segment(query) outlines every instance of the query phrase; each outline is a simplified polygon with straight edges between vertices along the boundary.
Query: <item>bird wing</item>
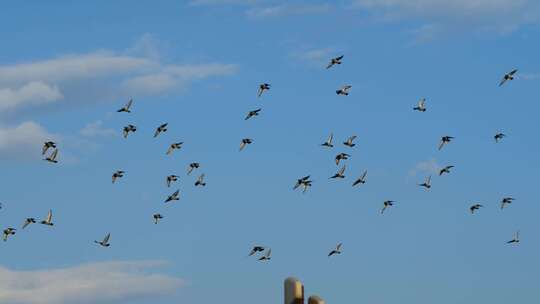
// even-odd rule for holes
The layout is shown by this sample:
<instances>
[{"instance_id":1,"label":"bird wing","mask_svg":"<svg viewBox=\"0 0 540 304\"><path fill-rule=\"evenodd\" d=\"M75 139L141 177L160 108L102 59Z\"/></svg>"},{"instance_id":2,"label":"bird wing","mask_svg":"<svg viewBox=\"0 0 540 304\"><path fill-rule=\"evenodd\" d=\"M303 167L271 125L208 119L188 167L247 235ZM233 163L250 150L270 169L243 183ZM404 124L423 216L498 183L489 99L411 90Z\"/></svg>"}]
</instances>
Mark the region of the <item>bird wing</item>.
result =
<instances>
[{"instance_id":1,"label":"bird wing","mask_svg":"<svg viewBox=\"0 0 540 304\"><path fill-rule=\"evenodd\" d=\"M333 133L331 133L327 139L327 143L330 144L332 143L333 139Z\"/></svg>"},{"instance_id":2,"label":"bird wing","mask_svg":"<svg viewBox=\"0 0 540 304\"><path fill-rule=\"evenodd\" d=\"M354 135L350 137L349 137L348 141L352 143L352 141L354 141L357 137L358 136Z\"/></svg>"},{"instance_id":3,"label":"bird wing","mask_svg":"<svg viewBox=\"0 0 540 304\"><path fill-rule=\"evenodd\" d=\"M30 221L26 220L25 219L24 225L23 223L22 229L25 229L30 223Z\"/></svg>"},{"instance_id":4,"label":"bird wing","mask_svg":"<svg viewBox=\"0 0 540 304\"><path fill-rule=\"evenodd\" d=\"M363 180L366 178L367 174L367 170L365 171L364 172L361 177L362 181Z\"/></svg>"},{"instance_id":5,"label":"bird wing","mask_svg":"<svg viewBox=\"0 0 540 304\"><path fill-rule=\"evenodd\" d=\"M154 138L158 136L160 132L160 130L161 129L157 128L154 134Z\"/></svg>"},{"instance_id":6,"label":"bird wing","mask_svg":"<svg viewBox=\"0 0 540 304\"><path fill-rule=\"evenodd\" d=\"M240 145L240 150L241 152L244 148L246 144L243 140Z\"/></svg>"},{"instance_id":7,"label":"bird wing","mask_svg":"<svg viewBox=\"0 0 540 304\"><path fill-rule=\"evenodd\" d=\"M261 86L259 86L258 93L258 97L260 97L262 95L263 91L263 87Z\"/></svg>"},{"instance_id":8,"label":"bird wing","mask_svg":"<svg viewBox=\"0 0 540 304\"><path fill-rule=\"evenodd\" d=\"M205 175L204 173L202 174L198 177L198 182L202 183L204 179Z\"/></svg>"},{"instance_id":9,"label":"bird wing","mask_svg":"<svg viewBox=\"0 0 540 304\"><path fill-rule=\"evenodd\" d=\"M110 233L108 233L103 240L103 243L106 244L107 244L110 238Z\"/></svg>"},{"instance_id":10,"label":"bird wing","mask_svg":"<svg viewBox=\"0 0 540 304\"><path fill-rule=\"evenodd\" d=\"M179 193L179 190L177 190L171 195L174 197L178 197Z\"/></svg>"},{"instance_id":11,"label":"bird wing","mask_svg":"<svg viewBox=\"0 0 540 304\"><path fill-rule=\"evenodd\" d=\"M45 155L46 151L47 153L48 148L49 148L47 144L45 143L43 146L42 151L42 155Z\"/></svg>"},{"instance_id":12,"label":"bird wing","mask_svg":"<svg viewBox=\"0 0 540 304\"><path fill-rule=\"evenodd\" d=\"M336 250L339 251L341 249L342 245L342 243L340 243L336 246Z\"/></svg>"},{"instance_id":13,"label":"bird wing","mask_svg":"<svg viewBox=\"0 0 540 304\"><path fill-rule=\"evenodd\" d=\"M431 174L426 180L426 184L428 184L429 186L431 179Z\"/></svg>"},{"instance_id":14,"label":"bird wing","mask_svg":"<svg viewBox=\"0 0 540 304\"><path fill-rule=\"evenodd\" d=\"M131 106L133 101L131 98L125 106L125 107L128 111Z\"/></svg>"},{"instance_id":15,"label":"bird wing","mask_svg":"<svg viewBox=\"0 0 540 304\"><path fill-rule=\"evenodd\" d=\"M52 153L50 157L50 159L55 160L57 156L58 152L58 149L55 149Z\"/></svg>"},{"instance_id":16,"label":"bird wing","mask_svg":"<svg viewBox=\"0 0 540 304\"><path fill-rule=\"evenodd\" d=\"M271 256L271 249L268 249L268 250L265 256L268 258Z\"/></svg>"},{"instance_id":17,"label":"bird wing","mask_svg":"<svg viewBox=\"0 0 540 304\"><path fill-rule=\"evenodd\" d=\"M440 144L439 145L438 150L441 150L444 145L445 145L445 142L441 140Z\"/></svg>"},{"instance_id":18,"label":"bird wing","mask_svg":"<svg viewBox=\"0 0 540 304\"><path fill-rule=\"evenodd\" d=\"M499 87L503 85L507 80L506 76L505 78L504 76L503 78L499 84Z\"/></svg>"},{"instance_id":19,"label":"bird wing","mask_svg":"<svg viewBox=\"0 0 540 304\"><path fill-rule=\"evenodd\" d=\"M172 145L170 146L169 147L166 153L167 155L171 154L174 149L174 146Z\"/></svg>"},{"instance_id":20,"label":"bird wing","mask_svg":"<svg viewBox=\"0 0 540 304\"><path fill-rule=\"evenodd\" d=\"M512 76L519 70L515 69L513 70L508 74Z\"/></svg>"},{"instance_id":21,"label":"bird wing","mask_svg":"<svg viewBox=\"0 0 540 304\"><path fill-rule=\"evenodd\" d=\"M52 221L52 210L49 210L48 214L47 215L46 221L47 223L51 223Z\"/></svg>"},{"instance_id":22,"label":"bird wing","mask_svg":"<svg viewBox=\"0 0 540 304\"><path fill-rule=\"evenodd\" d=\"M345 164L339 171L338 173L341 175L343 175L346 169L346 168Z\"/></svg>"}]
</instances>

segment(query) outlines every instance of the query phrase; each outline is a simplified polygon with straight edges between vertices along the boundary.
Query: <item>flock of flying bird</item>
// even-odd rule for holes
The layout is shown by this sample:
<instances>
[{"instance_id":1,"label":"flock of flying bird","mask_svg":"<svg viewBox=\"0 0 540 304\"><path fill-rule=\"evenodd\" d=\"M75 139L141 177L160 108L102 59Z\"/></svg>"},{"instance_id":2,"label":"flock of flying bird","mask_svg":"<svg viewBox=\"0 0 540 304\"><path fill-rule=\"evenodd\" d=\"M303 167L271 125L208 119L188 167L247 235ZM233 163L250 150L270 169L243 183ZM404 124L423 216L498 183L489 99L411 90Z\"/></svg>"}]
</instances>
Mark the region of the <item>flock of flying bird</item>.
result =
<instances>
[{"instance_id":1,"label":"flock of flying bird","mask_svg":"<svg viewBox=\"0 0 540 304\"><path fill-rule=\"evenodd\" d=\"M47 141L43 144L42 153L45 161L56 164L58 160L58 148L56 143L52 141ZM271 249L264 246L257 245L252 248L248 256L253 256L259 254L258 260L267 261L271 259ZM54 226L52 210L49 211L45 219L38 221L34 218L28 218L23 221L22 229L26 228L31 224L39 223L45 225ZM304 194L312 185L311 175L298 178L292 190L301 189ZM499 84L500 87L507 82L514 79L517 70L513 70L504 75ZM353 188L366 183L367 170L352 182ZM122 129L123 137L127 139L129 134L137 131L137 126L129 124ZM422 112L427 112L426 99L422 98L412 110ZM183 142L173 142L165 153L169 155L182 148ZM351 85L344 85L335 91L337 95L348 96L352 87ZM345 179L346 165L343 165L336 173L328 178L335 179ZM177 189L163 201L167 203L179 200L181 190ZM438 149L442 149L454 139L454 137L446 135L441 137ZM341 65L344 56L340 56L331 59L325 69L328 69L336 65ZM3 240L7 241L8 237L16 234L16 228L8 227L3 230ZM343 161L348 160L351 155L344 153L340 153L335 156L335 162L338 166ZM271 85L267 83L261 83L256 96L261 97L265 92L270 90ZM154 138L167 131L168 123L163 123L157 127L154 133ZM334 148L333 134L329 134L327 140L320 145L325 148ZM103 247L109 247L111 234L109 233L100 241L93 241ZM240 152L255 141L250 138L243 138L240 142ZM117 170L111 175L113 184L125 175L125 171ZM132 98L124 106L116 111L120 113L131 113ZM356 135L352 135L342 144L350 148L355 147ZM258 108L247 113L244 120L248 120L259 115L262 109ZM180 178L176 175L167 175L165 184L169 187ZM383 214L389 208L394 205L395 201L389 200L384 201L380 213ZM340 243L328 253L328 257L341 254L342 243ZM503 209L515 200L511 197L504 197L499 208ZM204 172L195 181L194 186L206 186ZM189 164L187 174L189 175L195 170L200 168L200 163L194 162ZM428 176L423 183L417 185L428 190L431 188L431 176ZM450 165L439 170L439 176L450 173L454 166ZM476 203L469 208L472 215L479 210L483 205ZM518 230L508 243L520 243ZM498 132L494 137L495 142L499 143L506 135ZM160 213L153 214L154 223L158 224L163 217ZM51 150L50 154L46 153Z\"/></svg>"}]
</instances>

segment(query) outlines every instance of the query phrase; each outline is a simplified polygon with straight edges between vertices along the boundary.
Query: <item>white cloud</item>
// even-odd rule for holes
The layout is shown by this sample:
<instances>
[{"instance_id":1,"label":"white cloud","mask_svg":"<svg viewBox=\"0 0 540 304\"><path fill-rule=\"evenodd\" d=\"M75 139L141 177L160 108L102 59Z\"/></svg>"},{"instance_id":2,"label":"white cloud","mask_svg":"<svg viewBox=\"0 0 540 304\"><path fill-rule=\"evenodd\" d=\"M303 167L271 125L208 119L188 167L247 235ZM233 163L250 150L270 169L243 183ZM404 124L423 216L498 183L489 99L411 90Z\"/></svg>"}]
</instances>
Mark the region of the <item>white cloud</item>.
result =
<instances>
[{"instance_id":1,"label":"white cloud","mask_svg":"<svg viewBox=\"0 0 540 304\"><path fill-rule=\"evenodd\" d=\"M26 121L15 127L9 128L4 128L0 127L0 155L4 158L13 158L17 159L30 158L36 158L41 152L41 148L44 142L48 140L58 141L58 136L51 134L40 125L32 121Z\"/></svg>"},{"instance_id":2,"label":"white cloud","mask_svg":"<svg viewBox=\"0 0 540 304\"><path fill-rule=\"evenodd\" d=\"M290 55L295 59L301 60L311 64L318 67L322 67L329 63L331 58L337 56L335 49L327 47L328 48L324 48L312 49L294 52Z\"/></svg>"},{"instance_id":3,"label":"white cloud","mask_svg":"<svg viewBox=\"0 0 540 304\"><path fill-rule=\"evenodd\" d=\"M97 120L97 121L89 123L84 127L81 129L80 134L87 137L98 137L105 136L103 137L111 136L115 136L119 134L114 130L109 128L107 128L103 127L103 121L99 120Z\"/></svg>"},{"instance_id":4,"label":"white cloud","mask_svg":"<svg viewBox=\"0 0 540 304\"><path fill-rule=\"evenodd\" d=\"M437 163L436 159L433 158L428 160L417 163L414 168L412 168L409 172L409 177L416 177L419 173L426 174L431 174L435 175L439 173L439 171L442 167L441 165Z\"/></svg>"},{"instance_id":5,"label":"white cloud","mask_svg":"<svg viewBox=\"0 0 540 304\"><path fill-rule=\"evenodd\" d=\"M0 267L0 302L14 304L61 304L82 303L95 304L103 302L126 300L144 296L156 296L170 294L184 285L184 281L179 278L147 271L163 265L163 262L149 261L137 261L135 262L106 262L85 264L78 266L63 268L26 271L18 271Z\"/></svg>"},{"instance_id":6,"label":"white cloud","mask_svg":"<svg viewBox=\"0 0 540 304\"><path fill-rule=\"evenodd\" d=\"M432 0L353 0L353 6L372 13L389 21L408 19L417 19L425 23L417 31L424 40L436 34L435 29L439 32L445 31L458 30L494 31L500 33L505 33L516 29L523 25L540 21L540 2L533 0L454 0L450 1Z\"/></svg>"},{"instance_id":7,"label":"white cloud","mask_svg":"<svg viewBox=\"0 0 540 304\"><path fill-rule=\"evenodd\" d=\"M43 104L54 102L62 99L64 97L57 86L51 86L39 81L34 81L15 89L9 88L0 88L0 112L20 107Z\"/></svg>"},{"instance_id":8,"label":"white cloud","mask_svg":"<svg viewBox=\"0 0 540 304\"><path fill-rule=\"evenodd\" d=\"M295 15L318 14L325 13L331 10L332 6L328 4L293 4L288 3L272 6L260 7L256 7L249 9L246 13L247 16L251 18L260 18L275 17L291 15Z\"/></svg>"}]
</instances>

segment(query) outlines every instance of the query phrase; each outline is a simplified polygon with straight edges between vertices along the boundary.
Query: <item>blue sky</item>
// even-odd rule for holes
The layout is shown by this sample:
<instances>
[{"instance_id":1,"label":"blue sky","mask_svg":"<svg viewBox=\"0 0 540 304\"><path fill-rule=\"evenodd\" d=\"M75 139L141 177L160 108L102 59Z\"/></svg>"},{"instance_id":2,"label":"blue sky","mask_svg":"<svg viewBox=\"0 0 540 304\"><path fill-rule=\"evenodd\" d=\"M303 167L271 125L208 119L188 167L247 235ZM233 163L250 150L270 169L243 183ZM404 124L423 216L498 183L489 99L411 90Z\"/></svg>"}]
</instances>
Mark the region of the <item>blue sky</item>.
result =
<instances>
[{"instance_id":1,"label":"blue sky","mask_svg":"<svg viewBox=\"0 0 540 304\"><path fill-rule=\"evenodd\" d=\"M33 225L0 244L0 302L12 304L91 303L95 304L206 303L221 301L268 304L282 301L282 281L291 274L305 282L307 295L318 294L329 303L357 302L362 303L529 303L536 298L536 276L540 270L538 237L536 172L540 165L536 92L540 80L539 43L540 6L536 1L468 0L443 1L429 0L346 0L342 1L198 0L190 1L57 1L53 4L40 1L3 5L0 14L0 34L4 42L0 54L0 97L1 227L20 228L26 217L44 218L49 209L53 209L55 226ZM46 139L59 142L59 164L42 162L41 145ZM253 245L271 246L273 259L266 264L245 257ZM339 169L332 160L338 152L350 153L345 180L328 180ZM296 179L311 173L314 186L305 194L291 190ZM516 79L498 88L502 75L518 67ZM162 201L176 189L181 189L181 200L167 206ZM366 184L352 189L351 182L365 170L369 171ZM185 146L171 156L164 155L169 144L183 140ZM132 123L139 129L127 139L121 137L122 126ZM169 122L169 131L155 139L151 137L158 124ZM135 99L131 114L114 112L130 98ZM111 232L110 248L101 248L92 242ZM336 147L328 151L319 146L333 131ZM323 69L330 58L344 54L343 65ZM455 136L455 140L439 152L437 146L442 135ZM504 244L520 229L523 241L517 247ZM339 242L343 242L343 254L329 259L326 255ZM499 207L500 200L509 195L517 200L502 212ZM353 85L349 96L336 96L335 90L345 84ZM415 185L433 174L432 189L427 191ZM428 110L421 114L411 109L425 96ZM180 181L168 189L164 178L170 174L180 175ZM456 165L451 174L440 177L435 173L444 165ZM254 143L241 152L237 151L241 138L254 138ZM206 173L206 188L192 186L199 173ZM272 89L257 99L257 86L266 81ZM340 143L353 134L359 135L354 149ZM187 164L200 161L202 168L187 177ZM110 177L115 170L126 170L125 176L113 185ZM397 201L382 217L379 212L384 200ZM244 122L247 111L261 107L261 115ZM467 210L477 201L486 206L473 216ZM159 225L153 225L152 214L159 212L165 217ZM497 145L493 137L498 131L509 135Z\"/></svg>"}]
</instances>

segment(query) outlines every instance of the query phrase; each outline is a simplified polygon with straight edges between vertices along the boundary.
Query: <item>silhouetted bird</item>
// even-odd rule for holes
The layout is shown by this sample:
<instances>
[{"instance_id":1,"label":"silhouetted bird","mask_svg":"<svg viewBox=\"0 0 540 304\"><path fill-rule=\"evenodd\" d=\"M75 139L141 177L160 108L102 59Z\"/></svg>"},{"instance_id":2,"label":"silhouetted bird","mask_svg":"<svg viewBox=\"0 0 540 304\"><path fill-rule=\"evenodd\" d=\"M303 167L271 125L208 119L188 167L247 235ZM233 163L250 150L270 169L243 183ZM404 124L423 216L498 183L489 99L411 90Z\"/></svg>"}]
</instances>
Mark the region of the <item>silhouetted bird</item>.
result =
<instances>
[{"instance_id":1,"label":"silhouetted bird","mask_svg":"<svg viewBox=\"0 0 540 304\"><path fill-rule=\"evenodd\" d=\"M507 136L503 133L497 133L494 137L495 142L497 143L505 137Z\"/></svg>"},{"instance_id":2,"label":"silhouetted bird","mask_svg":"<svg viewBox=\"0 0 540 304\"><path fill-rule=\"evenodd\" d=\"M258 97L260 97L264 92L265 91L270 89L270 84L266 83L264 83L259 85L258 93Z\"/></svg>"},{"instance_id":3,"label":"silhouetted bird","mask_svg":"<svg viewBox=\"0 0 540 304\"><path fill-rule=\"evenodd\" d=\"M508 244L516 243L516 244L520 242L520 234L519 229L514 235L513 239L509 241L507 241L507 245Z\"/></svg>"},{"instance_id":4,"label":"silhouetted bird","mask_svg":"<svg viewBox=\"0 0 540 304\"><path fill-rule=\"evenodd\" d=\"M179 190L176 190L173 194L169 195L165 201L165 203L176 200L179 200Z\"/></svg>"},{"instance_id":5,"label":"silhouetted bird","mask_svg":"<svg viewBox=\"0 0 540 304\"><path fill-rule=\"evenodd\" d=\"M335 158L336 165L339 165L339 162L342 160L347 160L350 155L345 153L342 153L338 154Z\"/></svg>"},{"instance_id":6,"label":"silhouetted bird","mask_svg":"<svg viewBox=\"0 0 540 304\"><path fill-rule=\"evenodd\" d=\"M340 61L342 60L344 56L342 55L331 59L327 66L326 65L326 69L328 69L337 64L338 65L339 65L343 62Z\"/></svg>"},{"instance_id":7,"label":"silhouetted bird","mask_svg":"<svg viewBox=\"0 0 540 304\"><path fill-rule=\"evenodd\" d=\"M125 172L126 171L119 170L115 172L114 172L112 176L112 183L116 183L115 182L118 178L122 178L124 176Z\"/></svg>"},{"instance_id":8,"label":"silhouetted bird","mask_svg":"<svg viewBox=\"0 0 540 304\"><path fill-rule=\"evenodd\" d=\"M102 241L99 241L95 240L94 242L102 246L103 247L109 247L110 245L109 241L110 237L110 233L108 233L104 238Z\"/></svg>"},{"instance_id":9,"label":"silhouetted bird","mask_svg":"<svg viewBox=\"0 0 540 304\"><path fill-rule=\"evenodd\" d=\"M329 257L336 254L341 254L341 251L342 243L338 243L340 244L337 244L336 248L331 251L328 255L328 257Z\"/></svg>"},{"instance_id":10,"label":"silhouetted bird","mask_svg":"<svg viewBox=\"0 0 540 304\"><path fill-rule=\"evenodd\" d=\"M50 155L43 160L45 160L52 163L58 163L57 159L58 153L58 149L54 149L52 153L50 154L52 155Z\"/></svg>"},{"instance_id":11,"label":"silhouetted bird","mask_svg":"<svg viewBox=\"0 0 540 304\"><path fill-rule=\"evenodd\" d=\"M386 209L394 205L394 201L388 200L383 203L383 208L381 210L381 214L383 214Z\"/></svg>"},{"instance_id":12,"label":"silhouetted bird","mask_svg":"<svg viewBox=\"0 0 540 304\"><path fill-rule=\"evenodd\" d=\"M431 176L428 176L425 181L424 183L420 184L417 185L419 186L427 188L425 189L430 189L431 187Z\"/></svg>"},{"instance_id":13,"label":"silhouetted bird","mask_svg":"<svg viewBox=\"0 0 540 304\"><path fill-rule=\"evenodd\" d=\"M454 166L452 165L450 165L445 167L441 169L440 168L439 175L440 176L445 173L448 174L450 173L450 168L451 170Z\"/></svg>"},{"instance_id":14,"label":"silhouetted bird","mask_svg":"<svg viewBox=\"0 0 540 304\"><path fill-rule=\"evenodd\" d=\"M248 145L254 142L253 141L253 140L249 138L245 138L241 140L240 148L239 150L241 151Z\"/></svg>"},{"instance_id":15,"label":"silhouetted bird","mask_svg":"<svg viewBox=\"0 0 540 304\"><path fill-rule=\"evenodd\" d=\"M167 130L168 123L165 123L157 127L155 132L154 134L154 138L155 138L160 134L163 132L166 132Z\"/></svg>"},{"instance_id":16,"label":"silhouetted bird","mask_svg":"<svg viewBox=\"0 0 540 304\"><path fill-rule=\"evenodd\" d=\"M192 173L191 172L195 169L198 169L200 167L200 163L194 162L192 163L190 163L188 167L188 171L187 173L188 175Z\"/></svg>"},{"instance_id":17,"label":"silhouetted bird","mask_svg":"<svg viewBox=\"0 0 540 304\"><path fill-rule=\"evenodd\" d=\"M36 220L33 218L27 218L24 222L22 228L23 229L25 229L28 225L36 223Z\"/></svg>"},{"instance_id":18,"label":"silhouetted bird","mask_svg":"<svg viewBox=\"0 0 540 304\"><path fill-rule=\"evenodd\" d=\"M255 116L258 116L260 111L261 111L260 107L259 109L253 110L248 112L248 113L245 118L245 120L247 120Z\"/></svg>"},{"instance_id":19,"label":"silhouetted bird","mask_svg":"<svg viewBox=\"0 0 540 304\"><path fill-rule=\"evenodd\" d=\"M157 213L153 215L155 225L156 224L158 224L159 220L163 219L163 216L161 214Z\"/></svg>"},{"instance_id":20,"label":"silhouetted bird","mask_svg":"<svg viewBox=\"0 0 540 304\"><path fill-rule=\"evenodd\" d=\"M267 261L271 259L271 249L269 248L263 256L258 259L261 261Z\"/></svg>"},{"instance_id":21,"label":"silhouetted bird","mask_svg":"<svg viewBox=\"0 0 540 304\"><path fill-rule=\"evenodd\" d=\"M123 129L123 137L126 138L128 137L130 131L131 132L136 132L137 130L136 126L130 124L126 126Z\"/></svg>"},{"instance_id":22,"label":"silhouetted bird","mask_svg":"<svg viewBox=\"0 0 540 304\"><path fill-rule=\"evenodd\" d=\"M321 144L321 146L333 148L331 147L334 147L332 143L333 139L333 134L331 133L325 142Z\"/></svg>"},{"instance_id":23,"label":"silhouetted bird","mask_svg":"<svg viewBox=\"0 0 540 304\"><path fill-rule=\"evenodd\" d=\"M421 99L420 99L416 107L413 108L413 110L420 111L420 112L424 112L426 111L426 107L425 104L426 100L427 99L423 98Z\"/></svg>"},{"instance_id":24,"label":"silhouetted bird","mask_svg":"<svg viewBox=\"0 0 540 304\"><path fill-rule=\"evenodd\" d=\"M344 142L342 143L346 146L351 147L351 148L355 146L356 145L352 142L358 137L355 135L354 135L350 137Z\"/></svg>"},{"instance_id":25,"label":"silhouetted bird","mask_svg":"<svg viewBox=\"0 0 540 304\"><path fill-rule=\"evenodd\" d=\"M42 220L40 223L45 225L52 226L55 224L52 221L52 210L49 210L49 211L45 220Z\"/></svg>"},{"instance_id":26,"label":"silhouetted bird","mask_svg":"<svg viewBox=\"0 0 540 304\"><path fill-rule=\"evenodd\" d=\"M166 177L167 188L168 186L169 188L172 182L176 182L178 180L179 176L174 175L170 175Z\"/></svg>"},{"instance_id":27,"label":"silhouetted bird","mask_svg":"<svg viewBox=\"0 0 540 304\"><path fill-rule=\"evenodd\" d=\"M305 193L307 190L311 185L312 181L309 180L310 176L308 175L309 176L305 176L297 180L297 181L294 187L293 186L293 190L295 190L299 187L301 186L304 188L303 192Z\"/></svg>"},{"instance_id":28,"label":"silhouetted bird","mask_svg":"<svg viewBox=\"0 0 540 304\"><path fill-rule=\"evenodd\" d=\"M329 178L341 178L341 179L345 178L344 171L345 173L346 166L342 166L340 170L332 176Z\"/></svg>"},{"instance_id":29,"label":"silhouetted bird","mask_svg":"<svg viewBox=\"0 0 540 304\"><path fill-rule=\"evenodd\" d=\"M352 185L353 187L359 184L365 184L366 181L367 171L368 170L364 171L362 175L357 179L354 181Z\"/></svg>"},{"instance_id":30,"label":"silhouetted bird","mask_svg":"<svg viewBox=\"0 0 540 304\"><path fill-rule=\"evenodd\" d=\"M451 136L443 136L442 138L441 136L441 141L438 148L440 150L447 144L451 142L452 138L453 139L455 138Z\"/></svg>"},{"instance_id":31,"label":"silhouetted bird","mask_svg":"<svg viewBox=\"0 0 540 304\"><path fill-rule=\"evenodd\" d=\"M484 206L480 204L475 204L473 205L469 208L472 215L473 214L474 214L475 211L480 209L480 208Z\"/></svg>"},{"instance_id":32,"label":"silhouetted bird","mask_svg":"<svg viewBox=\"0 0 540 304\"><path fill-rule=\"evenodd\" d=\"M205 174L204 173L200 175L196 181L194 185L197 186L206 186L206 183L204 181Z\"/></svg>"},{"instance_id":33,"label":"silhouetted bird","mask_svg":"<svg viewBox=\"0 0 540 304\"><path fill-rule=\"evenodd\" d=\"M502 199L501 204L501 210L505 208L505 206L512 203L515 199L511 197L506 197Z\"/></svg>"},{"instance_id":34,"label":"silhouetted bird","mask_svg":"<svg viewBox=\"0 0 540 304\"><path fill-rule=\"evenodd\" d=\"M510 72L504 75L502 79L499 84L499 87L506 83L507 81L515 79L514 78L514 74L519 70L515 69Z\"/></svg>"},{"instance_id":35,"label":"silhouetted bird","mask_svg":"<svg viewBox=\"0 0 540 304\"><path fill-rule=\"evenodd\" d=\"M172 143L169 147L166 153L168 155L170 155L174 150L178 150L181 149L183 142L179 142L175 143Z\"/></svg>"},{"instance_id":36,"label":"silhouetted bird","mask_svg":"<svg viewBox=\"0 0 540 304\"><path fill-rule=\"evenodd\" d=\"M48 141L44 143L42 150L42 155L45 155L49 148L56 148L56 143L55 143L51 141Z\"/></svg>"},{"instance_id":37,"label":"silhouetted bird","mask_svg":"<svg viewBox=\"0 0 540 304\"><path fill-rule=\"evenodd\" d=\"M254 246L251 250L248 256L252 256L257 253L259 252L263 252L265 249L265 247L261 246Z\"/></svg>"},{"instance_id":38,"label":"silhouetted bird","mask_svg":"<svg viewBox=\"0 0 540 304\"><path fill-rule=\"evenodd\" d=\"M14 228L9 227L9 228L4 229L3 232L3 241L7 241L8 237L11 235L15 235L16 231L16 229Z\"/></svg>"},{"instance_id":39,"label":"silhouetted bird","mask_svg":"<svg viewBox=\"0 0 540 304\"><path fill-rule=\"evenodd\" d=\"M133 102L133 101L131 98L123 107L116 111L119 112L124 112L131 113L130 108Z\"/></svg>"},{"instance_id":40,"label":"silhouetted bird","mask_svg":"<svg viewBox=\"0 0 540 304\"><path fill-rule=\"evenodd\" d=\"M349 96L349 92L352 87L351 85L345 85L343 86L337 90L336 89L336 94L339 95Z\"/></svg>"}]
</instances>

